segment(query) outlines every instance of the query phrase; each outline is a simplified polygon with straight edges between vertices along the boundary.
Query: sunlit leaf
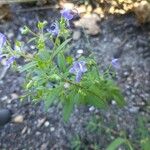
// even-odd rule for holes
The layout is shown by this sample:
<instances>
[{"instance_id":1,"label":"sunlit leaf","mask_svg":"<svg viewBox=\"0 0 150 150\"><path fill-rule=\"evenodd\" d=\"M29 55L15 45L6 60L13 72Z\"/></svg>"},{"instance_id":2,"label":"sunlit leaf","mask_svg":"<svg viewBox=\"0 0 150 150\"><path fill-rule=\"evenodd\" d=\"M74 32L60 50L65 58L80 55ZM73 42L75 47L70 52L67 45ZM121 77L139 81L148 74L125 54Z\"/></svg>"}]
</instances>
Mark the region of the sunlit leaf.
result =
<instances>
[{"instance_id":1,"label":"sunlit leaf","mask_svg":"<svg viewBox=\"0 0 150 150\"><path fill-rule=\"evenodd\" d=\"M117 150L117 149L121 144L126 143L126 140L122 138L118 137L120 138L116 138L106 149L107 150Z\"/></svg>"}]
</instances>

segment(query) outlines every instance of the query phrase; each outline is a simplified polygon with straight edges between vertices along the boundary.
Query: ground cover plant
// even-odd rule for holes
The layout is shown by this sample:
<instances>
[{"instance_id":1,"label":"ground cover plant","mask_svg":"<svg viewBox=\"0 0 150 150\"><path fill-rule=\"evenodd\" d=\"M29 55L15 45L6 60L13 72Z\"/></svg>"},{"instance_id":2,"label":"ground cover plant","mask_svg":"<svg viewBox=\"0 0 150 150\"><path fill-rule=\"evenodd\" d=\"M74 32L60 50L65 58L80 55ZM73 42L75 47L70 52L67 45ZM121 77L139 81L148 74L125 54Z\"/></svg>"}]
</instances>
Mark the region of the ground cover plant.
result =
<instances>
[{"instance_id":1,"label":"ground cover plant","mask_svg":"<svg viewBox=\"0 0 150 150\"><path fill-rule=\"evenodd\" d=\"M35 102L39 101L44 100L45 106L47 108L52 104L54 100L60 100L63 104L63 116L65 120L67 120L73 108L74 104L84 104L93 105L99 108L103 108L108 106L108 102L114 99L119 106L124 106L124 100L120 90L118 86L113 82L112 77L110 73L110 69L112 65L118 69L119 65L117 59L113 59L108 69L101 75L98 69L96 62L91 56L86 57L82 57L76 60L68 54L68 49L69 43L72 39L69 39L69 28L71 28L71 24L70 21L78 14L74 11L65 9L61 11L61 18L58 22L54 22L46 33L44 29L47 23L45 22L38 22L37 26L39 30L39 33L35 33L31 31L28 27L25 27L22 32L24 34L32 34L34 37L28 42L34 41L36 45L37 51L32 56L23 51L21 43L22 42L16 41L17 49L11 49L10 44L6 41L6 37L1 33L1 46L2 48L5 42L6 42L1 55L1 60L4 55L9 58L6 62L5 67L9 67L17 58L21 56L25 58L28 62L23 66L19 67L19 72L27 72L26 76L25 89L27 93L23 96L28 96ZM52 48L47 47L46 42L52 42Z\"/></svg>"}]
</instances>

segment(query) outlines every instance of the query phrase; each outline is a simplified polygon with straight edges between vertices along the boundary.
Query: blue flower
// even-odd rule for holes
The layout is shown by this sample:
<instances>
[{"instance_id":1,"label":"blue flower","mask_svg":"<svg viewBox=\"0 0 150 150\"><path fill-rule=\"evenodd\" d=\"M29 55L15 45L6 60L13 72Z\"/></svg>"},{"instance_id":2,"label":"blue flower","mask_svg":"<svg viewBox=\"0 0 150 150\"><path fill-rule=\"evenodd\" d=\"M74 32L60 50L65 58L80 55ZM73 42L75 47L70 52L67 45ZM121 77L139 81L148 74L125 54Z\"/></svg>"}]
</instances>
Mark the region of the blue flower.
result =
<instances>
[{"instance_id":1,"label":"blue flower","mask_svg":"<svg viewBox=\"0 0 150 150\"><path fill-rule=\"evenodd\" d=\"M72 68L70 68L69 72L76 75L76 82L80 82L81 79L84 72L85 73L87 70L86 63L83 61L76 61L75 63L74 61Z\"/></svg>"},{"instance_id":2,"label":"blue flower","mask_svg":"<svg viewBox=\"0 0 150 150\"><path fill-rule=\"evenodd\" d=\"M6 62L5 66L7 67L11 67L9 66L15 61L16 57L12 56L6 61Z\"/></svg>"},{"instance_id":3,"label":"blue flower","mask_svg":"<svg viewBox=\"0 0 150 150\"><path fill-rule=\"evenodd\" d=\"M62 17L63 17L67 20L72 20L74 16L74 12L72 10L68 9L64 8L66 9L61 10L61 12L60 12Z\"/></svg>"},{"instance_id":4,"label":"blue flower","mask_svg":"<svg viewBox=\"0 0 150 150\"><path fill-rule=\"evenodd\" d=\"M0 55L2 51L1 50L5 44L6 42L6 36L4 34L0 33Z\"/></svg>"},{"instance_id":5,"label":"blue flower","mask_svg":"<svg viewBox=\"0 0 150 150\"><path fill-rule=\"evenodd\" d=\"M48 30L52 35L56 37L57 35L58 37L59 31L59 27L58 23L54 22L56 23L54 23L51 25L49 30Z\"/></svg>"},{"instance_id":6,"label":"blue flower","mask_svg":"<svg viewBox=\"0 0 150 150\"><path fill-rule=\"evenodd\" d=\"M118 58L117 60L116 58L112 60L111 63L114 68L119 69L120 68L120 64Z\"/></svg>"}]
</instances>

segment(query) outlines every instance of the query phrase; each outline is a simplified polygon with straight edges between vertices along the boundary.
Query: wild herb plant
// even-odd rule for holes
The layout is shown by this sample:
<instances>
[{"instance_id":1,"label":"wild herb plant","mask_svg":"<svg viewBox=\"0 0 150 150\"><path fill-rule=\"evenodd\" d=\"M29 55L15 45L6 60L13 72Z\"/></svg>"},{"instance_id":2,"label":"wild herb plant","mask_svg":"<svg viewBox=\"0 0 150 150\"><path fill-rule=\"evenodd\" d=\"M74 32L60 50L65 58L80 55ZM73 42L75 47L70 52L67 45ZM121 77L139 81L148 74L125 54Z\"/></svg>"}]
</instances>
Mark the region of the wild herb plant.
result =
<instances>
[{"instance_id":1,"label":"wild herb plant","mask_svg":"<svg viewBox=\"0 0 150 150\"><path fill-rule=\"evenodd\" d=\"M54 101L57 100L61 102L63 106L63 114L64 120L68 120L74 106L75 105L85 104L88 105L92 105L98 108L106 108L111 100L115 100L119 106L124 106L124 100L120 90L116 83L112 79L109 70L111 67L111 62L108 70L102 74L100 72L96 62L91 56L83 56L77 59L72 57L69 51L69 47L71 40L70 36L71 30L71 20L78 14L74 11L65 9L61 11L61 16L60 20L55 22L51 25L49 30L46 30L47 26L47 22L38 22L37 26L39 30L37 34L27 27L25 27L22 31L23 34L32 34L33 38L28 41L30 42L34 42L36 49L33 54L22 49L22 44L19 40L15 43L17 48L16 49L12 49L9 42L6 41L6 37L2 34L0 34L0 60L4 57L8 59L4 65L4 67L8 67L16 61L20 57L24 57L26 64L22 66L18 66L18 71L26 73L25 88L25 92L24 97L29 97L34 102L38 102L44 100L45 107L49 108ZM112 60L112 65L118 69L118 60ZM48 47L47 43L51 43L52 47Z\"/></svg>"}]
</instances>

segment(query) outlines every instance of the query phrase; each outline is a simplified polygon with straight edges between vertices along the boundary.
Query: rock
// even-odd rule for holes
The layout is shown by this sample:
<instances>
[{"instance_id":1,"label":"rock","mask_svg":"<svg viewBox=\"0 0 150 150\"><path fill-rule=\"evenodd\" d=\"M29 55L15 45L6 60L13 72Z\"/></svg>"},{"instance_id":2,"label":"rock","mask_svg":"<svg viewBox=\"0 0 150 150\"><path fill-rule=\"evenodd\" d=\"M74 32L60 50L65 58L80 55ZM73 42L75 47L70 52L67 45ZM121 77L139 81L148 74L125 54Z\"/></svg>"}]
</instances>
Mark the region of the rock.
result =
<instances>
[{"instance_id":1,"label":"rock","mask_svg":"<svg viewBox=\"0 0 150 150\"><path fill-rule=\"evenodd\" d=\"M46 121L44 124L45 127L48 127L50 123L48 122L50 121Z\"/></svg>"},{"instance_id":2,"label":"rock","mask_svg":"<svg viewBox=\"0 0 150 150\"><path fill-rule=\"evenodd\" d=\"M86 12L90 12L91 13L93 9L91 5L88 5L86 8Z\"/></svg>"},{"instance_id":3,"label":"rock","mask_svg":"<svg viewBox=\"0 0 150 150\"><path fill-rule=\"evenodd\" d=\"M10 30L7 35L9 39L13 38L14 36L14 34L12 30Z\"/></svg>"},{"instance_id":4,"label":"rock","mask_svg":"<svg viewBox=\"0 0 150 150\"><path fill-rule=\"evenodd\" d=\"M105 17L104 16L104 12L101 7L97 7L96 10L95 8L93 12L99 15L100 15L101 18Z\"/></svg>"},{"instance_id":5,"label":"rock","mask_svg":"<svg viewBox=\"0 0 150 150\"><path fill-rule=\"evenodd\" d=\"M64 4L63 2L63 8L65 8L73 10L74 8L74 4L69 2L65 2Z\"/></svg>"},{"instance_id":6,"label":"rock","mask_svg":"<svg viewBox=\"0 0 150 150\"><path fill-rule=\"evenodd\" d=\"M0 109L0 126L3 126L11 120L12 113L11 112L9 109Z\"/></svg>"},{"instance_id":7,"label":"rock","mask_svg":"<svg viewBox=\"0 0 150 150\"><path fill-rule=\"evenodd\" d=\"M79 40L81 36L81 32L79 30L75 30L73 33L72 38L74 40Z\"/></svg>"},{"instance_id":8,"label":"rock","mask_svg":"<svg viewBox=\"0 0 150 150\"><path fill-rule=\"evenodd\" d=\"M93 112L95 109L94 105L93 107L92 105L89 109L90 112Z\"/></svg>"},{"instance_id":9,"label":"rock","mask_svg":"<svg viewBox=\"0 0 150 150\"><path fill-rule=\"evenodd\" d=\"M55 129L56 128L52 127L50 129L51 132L55 131Z\"/></svg>"},{"instance_id":10,"label":"rock","mask_svg":"<svg viewBox=\"0 0 150 150\"><path fill-rule=\"evenodd\" d=\"M42 144L40 150L46 150L48 147L48 143L49 145L48 141L47 143Z\"/></svg>"},{"instance_id":11,"label":"rock","mask_svg":"<svg viewBox=\"0 0 150 150\"><path fill-rule=\"evenodd\" d=\"M112 103L111 101L112 105L116 105L117 104L115 100L112 100Z\"/></svg>"},{"instance_id":12,"label":"rock","mask_svg":"<svg viewBox=\"0 0 150 150\"><path fill-rule=\"evenodd\" d=\"M7 96L3 96L1 99L1 101L4 101L8 99L8 97Z\"/></svg>"},{"instance_id":13,"label":"rock","mask_svg":"<svg viewBox=\"0 0 150 150\"><path fill-rule=\"evenodd\" d=\"M77 50L78 55L79 54L83 54L83 50L82 49L78 49L80 50Z\"/></svg>"},{"instance_id":14,"label":"rock","mask_svg":"<svg viewBox=\"0 0 150 150\"><path fill-rule=\"evenodd\" d=\"M99 34L100 33L100 29L97 23L100 21L100 17L96 14L85 14L79 21L75 21L74 23L76 27L80 27L84 29L87 34L94 36Z\"/></svg>"},{"instance_id":15,"label":"rock","mask_svg":"<svg viewBox=\"0 0 150 150\"><path fill-rule=\"evenodd\" d=\"M18 115L16 116L12 119L13 124L14 123L23 123L24 119L23 115Z\"/></svg>"},{"instance_id":16,"label":"rock","mask_svg":"<svg viewBox=\"0 0 150 150\"><path fill-rule=\"evenodd\" d=\"M6 19L7 20L11 19L12 15L11 14L9 5L5 4L5 5L0 2L0 21L2 19Z\"/></svg>"},{"instance_id":17,"label":"rock","mask_svg":"<svg viewBox=\"0 0 150 150\"><path fill-rule=\"evenodd\" d=\"M82 5L76 8L79 14L85 13L86 11L86 6L84 5Z\"/></svg>"},{"instance_id":18,"label":"rock","mask_svg":"<svg viewBox=\"0 0 150 150\"><path fill-rule=\"evenodd\" d=\"M133 7L133 11L135 14L137 18L139 23L145 23L150 22L150 3L145 0L143 0L143 1L135 3Z\"/></svg>"},{"instance_id":19,"label":"rock","mask_svg":"<svg viewBox=\"0 0 150 150\"><path fill-rule=\"evenodd\" d=\"M129 107L129 111L132 113L135 113L139 111L139 107L134 106L130 108Z\"/></svg>"},{"instance_id":20,"label":"rock","mask_svg":"<svg viewBox=\"0 0 150 150\"><path fill-rule=\"evenodd\" d=\"M41 135L41 132L38 131L34 134L37 136Z\"/></svg>"},{"instance_id":21,"label":"rock","mask_svg":"<svg viewBox=\"0 0 150 150\"><path fill-rule=\"evenodd\" d=\"M11 99L14 100L14 99L18 99L19 96L15 93L12 93L11 95Z\"/></svg>"},{"instance_id":22,"label":"rock","mask_svg":"<svg viewBox=\"0 0 150 150\"><path fill-rule=\"evenodd\" d=\"M26 125L21 132L23 134L25 134L26 133L28 128L27 127Z\"/></svg>"},{"instance_id":23,"label":"rock","mask_svg":"<svg viewBox=\"0 0 150 150\"><path fill-rule=\"evenodd\" d=\"M39 119L38 118L37 126L38 128L42 126L45 122L46 120L46 116L45 118Z\"/></svg>"}]
</instances>

